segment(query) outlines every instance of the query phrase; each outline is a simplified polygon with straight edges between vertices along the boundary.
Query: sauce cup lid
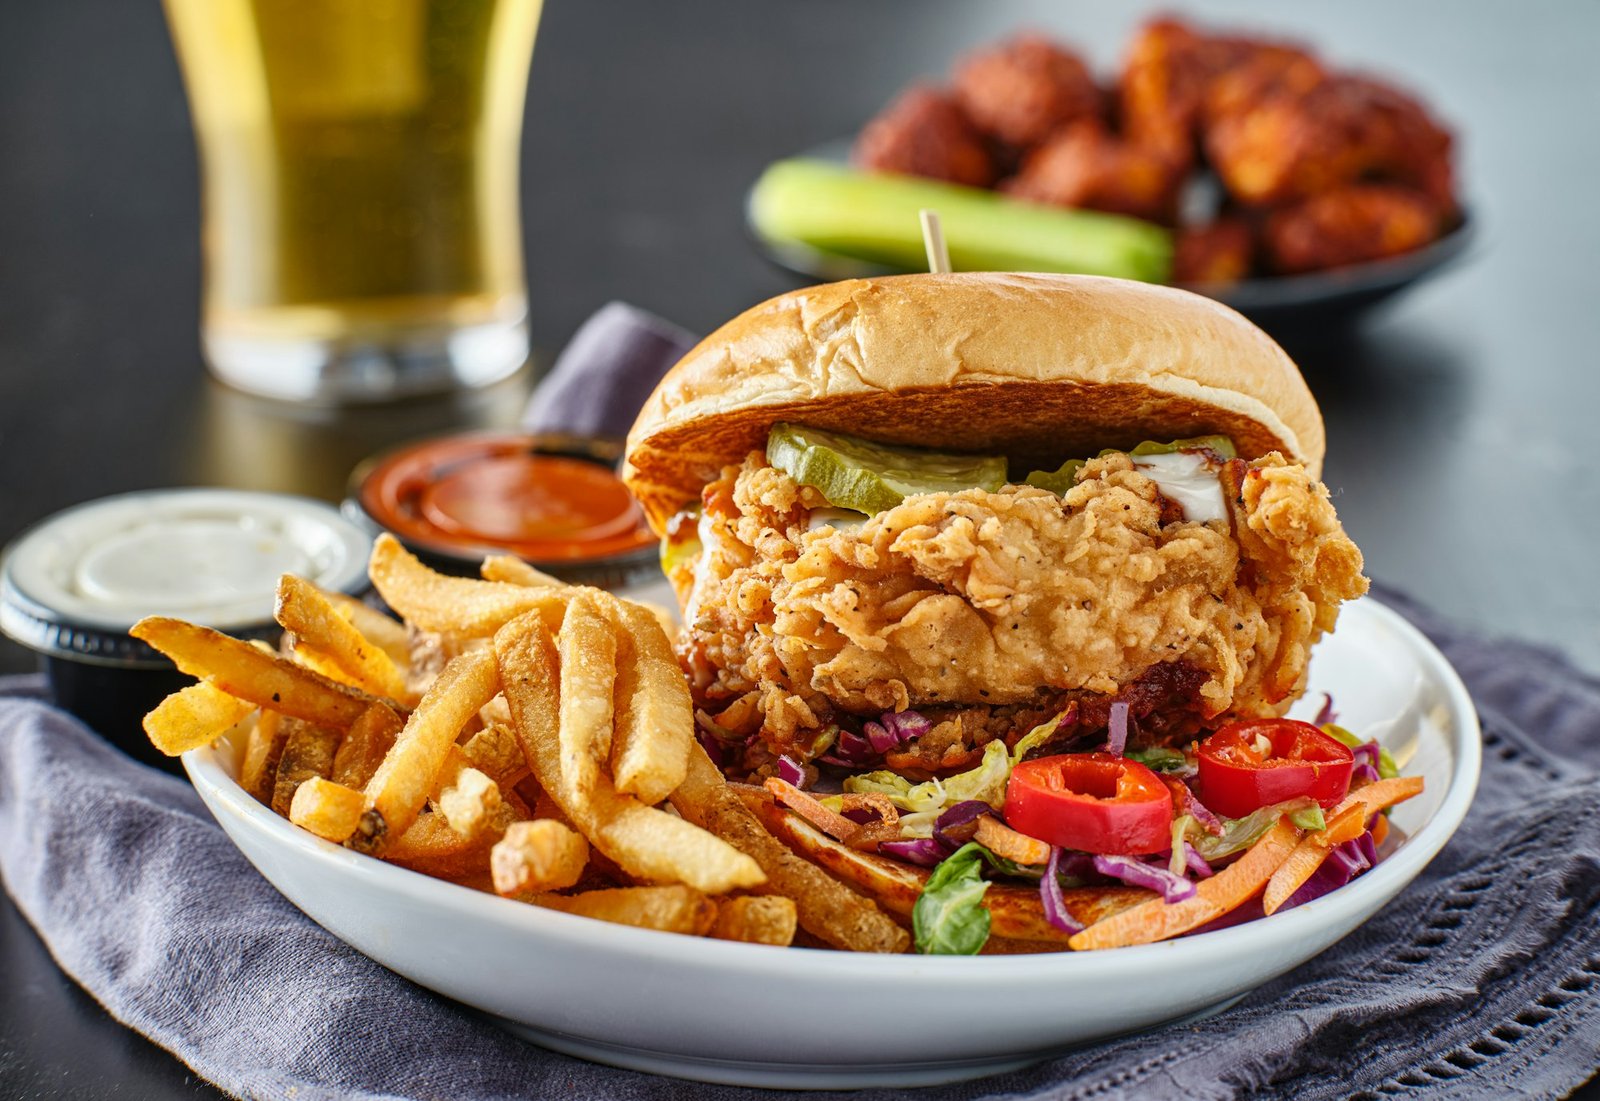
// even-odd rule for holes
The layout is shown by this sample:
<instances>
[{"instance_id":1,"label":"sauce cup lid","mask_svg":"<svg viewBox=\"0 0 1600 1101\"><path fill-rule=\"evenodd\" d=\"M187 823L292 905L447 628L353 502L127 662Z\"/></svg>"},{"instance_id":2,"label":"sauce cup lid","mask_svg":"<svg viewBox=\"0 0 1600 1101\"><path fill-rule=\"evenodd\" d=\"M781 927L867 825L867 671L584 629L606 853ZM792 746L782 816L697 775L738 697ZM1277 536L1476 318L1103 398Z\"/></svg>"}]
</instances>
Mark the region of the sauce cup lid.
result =
<instances>
[{"instance_id":1,"label":"sauce cup lid","mask_svg":"<svg viewBox=\"0 0 1600 1101\"><path fill-rule=\"evenodd\" d=\"M0 630L29 648L90 663L123 666L166 666L170 663L147 645L127 635L127 629L147 614L173 615L245 637L275 637L279 630L270 618L279 575L295 573L327 589L358 595L367 588L365 569L372 542L366 533L326 503L288 495L226 489L186 488L129 493L91 501L57 513L26 530L9 546L0 569Z\"/></svg>"}]
</instances>

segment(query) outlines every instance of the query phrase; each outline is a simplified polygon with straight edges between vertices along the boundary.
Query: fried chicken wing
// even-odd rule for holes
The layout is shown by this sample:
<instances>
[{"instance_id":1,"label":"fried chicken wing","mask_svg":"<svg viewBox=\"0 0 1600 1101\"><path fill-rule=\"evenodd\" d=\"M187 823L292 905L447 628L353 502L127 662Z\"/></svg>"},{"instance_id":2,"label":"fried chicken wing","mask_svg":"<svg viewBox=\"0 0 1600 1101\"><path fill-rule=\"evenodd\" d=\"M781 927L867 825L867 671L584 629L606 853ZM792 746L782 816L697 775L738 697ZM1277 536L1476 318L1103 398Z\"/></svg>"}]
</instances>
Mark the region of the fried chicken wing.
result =
<instances>
[{"instance_id":1,"label":"fried chicken wing","mask_svg":"<svg viewBox=\"0 0 1600 1101\"><path fill-rule=\"evenodd\" d=\"M865 169L934 178L977 187L991 186L996 178L996 164L989 148L960 107L946 95L929 86L917 86L906 91L863 128L852 150L852 162Z\"/></svg>"},{"instance_id":2,"label":"fried chicken wing","mask_svg":"<svg viewBox=\"0 0 1600 1101\"><path fill-rule=\"evenodd\" d=\"M1220 715L1278 713L1303 681L1310 644L1334 623L1339 602L1365 592L1360 553L1342 532L1324 487L1277 455L1233 464L1230 495L1236 502L1232 523L1173 520L1157 486L1120 453L1089 461L1065 498L1029 486L918 495L852 529L829 524L812 531L810 511L820 500L755 454L705 491L704 555L695 569L681 647L699 705L714 712L737 700L746 720L759 711L765 751L812 757L838 719L909 707L926 708L943 729L937 743L941 760L967 760L964 750L1069 706L1086 723L1103 723L1111 699L1134 699L1141 730L1178 736Z\"/></svg>"},{"instance_id":3,"label":"fried chicken wing","mask_svg":"<svg viewBox=\"0 0 1600 1101\"><path fill-rule=\"evenodd\" d=\"M1450 137L1417 102L1387 84L1361 77L1328 76L1307 88L1286 84L1268 90L1261 99L1211 119L1204 134L1207 154L1228 192L1243 203L1276 204L1317 195L1372 176L1391 179L1421 188L1442 204L1453 204L1449 165Z\"/></svg>"},{"instance_id":4,"label":"fried chicken wing","mask_svg":"<svg viewBox=\"0 0 1600 1101\"><path fill-rule=\"evenodd\" d=\"M1236 217L1226 217L1207 224L1183 227L1175 236L1172 273L1173 282L1181 284L1224 284L1239 281L1249 274L1253 265L1255 246L1254 233L1248 220Z\"/></svg>"},{"instance_id":5,"label":"fried chicken wing","mask_svg":"<svg viewBox=\"0 0 1600 1101\"><path fill-rule=\"evenodd\" d=\"M1036 34L1022 34L1006 42L970 54L955 71L953 89L957 101L978 128L1011 147L1021 148L1039 144L1055 131L1078 120L1099 118L1103 99L1086 65L1079 57Z\"/></svg>"},{"instance_id":6,"label":"fried chicken wing","mask_svg":"<svg viewBox=\"0 0 1600 1101\"><path fill-rule=\"evenodd\" d=\"M1203 34L1180 20L1162 17L1143 26L1131 43L1117 87L1122 127L1131 140L1187 164L1194 158L1202 116L1213 110L1235 108L1261 95L1266 86L1283 82L1301 84L1322 70L1311 53L1298 45L1264 39ZM1226 77L1228 86L1219 92L1216 85Z\"/></svg>"},{"instance_id":7,"label":"fried chicken wing","mask_svg":"<svg viewBox=\"0 0 1600 1101\"><path fill-rule=\"evenodd\" d=\"M1438 206L1425 194L1396 185L1354 185L1321 194L1273 212L1266 222L1262 248L1270 268L1285 275L1380 259L1414 250L1434 240L1440 234L1442 219Z\"/></svg>"},{"instance_id":8,"label":"fried chicken wing","mask_svg":"<svg viewBox=\"0 0 1600 1101\"><path fill-rule=\"evenodd\" d=\"M1002 182L999 189L1019 197L1052 204L1118 213L1166 223L1174 222L1185 170L1158 150L1136 144L1110 134L1096 123L1084 122L1067 128L1027 155L1018 174Z\"/></svg>"}]
</instances>

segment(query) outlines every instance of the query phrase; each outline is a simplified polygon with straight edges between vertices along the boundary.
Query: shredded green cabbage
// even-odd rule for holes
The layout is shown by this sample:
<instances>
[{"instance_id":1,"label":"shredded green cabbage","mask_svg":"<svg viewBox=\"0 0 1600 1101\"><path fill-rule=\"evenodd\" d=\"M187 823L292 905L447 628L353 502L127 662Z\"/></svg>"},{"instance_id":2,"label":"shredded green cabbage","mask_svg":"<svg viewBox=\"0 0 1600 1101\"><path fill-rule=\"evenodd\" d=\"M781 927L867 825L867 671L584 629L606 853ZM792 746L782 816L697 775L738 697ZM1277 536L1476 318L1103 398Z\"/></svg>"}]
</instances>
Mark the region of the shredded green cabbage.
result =
<instances>
[{"instance_id":1,"label":"shredded green cabbage","mask_svg":"<svg viewBox=\"0 0 1600 1101\"><path fill-rule=\"evenodd\" d=\"M1192 815L1182 815L1175 820L1173 828L1173 847L1176 852L1181 850L1181 842L1186 839L1206 861L1212 862L1248 849L1285 814L1303 828L1322 828L1323 817L1320 806L1308 797L1302 797L1256 810L1243 818L1222 820L1223 831L1220 836L1207 833Z\"/></svg>"},{"instance_id":2,"label":"shredded green cabbage","mask_svg":"<svg viewBox=\"0 0 1600 1101\"><path fill-rule=\"evenodd\" d=\"M1372 740L1364 741L1343 727L1329 723L1320 727L1325 733L1352 749L1359 748ZM1390 779L1398 777L1400 773L1396 762L1388 750L1379 743L1378 748L1379 763L1378 768L1380 779Z\"/></svg>"}]
</instances>

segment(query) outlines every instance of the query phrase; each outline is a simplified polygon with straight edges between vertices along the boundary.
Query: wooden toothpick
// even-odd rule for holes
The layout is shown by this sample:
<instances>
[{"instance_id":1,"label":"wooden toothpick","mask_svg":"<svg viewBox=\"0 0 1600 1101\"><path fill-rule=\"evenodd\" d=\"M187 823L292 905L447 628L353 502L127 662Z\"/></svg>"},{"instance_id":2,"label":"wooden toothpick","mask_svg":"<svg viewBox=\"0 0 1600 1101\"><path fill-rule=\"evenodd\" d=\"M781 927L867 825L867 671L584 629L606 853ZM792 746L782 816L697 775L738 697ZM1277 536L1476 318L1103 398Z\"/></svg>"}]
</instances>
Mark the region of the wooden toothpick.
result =
<instances>
[{"instance_id":1,"label":"wooden toothpick","mask_svg":"<svg viewBox=\"0 0 1600 1101\"><path fill-rule=\"evenodd\" d=\"M948 249L937 212L930 209L921 209L919 214L928 262L929 271L933 273L948 273L952 271Z\"/></svg>"}]
</instances>

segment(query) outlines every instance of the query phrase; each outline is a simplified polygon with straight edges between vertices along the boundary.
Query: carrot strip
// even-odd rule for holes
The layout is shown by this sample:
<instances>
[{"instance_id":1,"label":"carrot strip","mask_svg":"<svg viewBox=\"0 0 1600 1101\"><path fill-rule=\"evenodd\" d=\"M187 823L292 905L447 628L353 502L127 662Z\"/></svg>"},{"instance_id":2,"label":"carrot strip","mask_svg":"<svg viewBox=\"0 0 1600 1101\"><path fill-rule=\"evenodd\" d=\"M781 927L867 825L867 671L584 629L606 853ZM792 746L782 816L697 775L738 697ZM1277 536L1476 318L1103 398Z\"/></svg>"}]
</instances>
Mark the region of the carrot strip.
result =
<instances>
[{"instance_id":1,"label":"carrot strip","mask_svg":"<svg viewBox=\"0 0 1600 1101\"><path fill-rule=\"evenodd\" d=\"M824 832L841 841L848 843L863 829L860 825L826 807L813 797L780 778L773 777L766 780L764 786L778 801Z\"/></svg>"},{"instance_id":2,"label":"carrot strip","mask_svg":"<svg viewBox=\"0 0 1600 1101\"><path fill-rule=\"evenodd\" d=\"M1359 805L1365 807L1364 816L1369 817L1381 810L1420 794L1424 788L1424 780L1418 776L1406 776L1377 781L1351 791L1334 811L1335 816L1352 806Z\"/></svg>"},{"instance_id":3,"label":"carrot strip","mask_svg":"<svg viewBox=\"0 0 1600 1101\"><path fill-rule=\"evenodd\" d=\"M1185 933L1245 903L1259 891L1293 851L1301 836L1299 829L1282 818L1237 861L1197 886L1195 897L1172 905L1157 898L1099 922L1070 938L1069 946L1076 950L1104 949L1160 941Z\"/></svg>"},{"instance_id":4,"label":"carrot strip","mask_svg":"<svg viewBox=\"0 0 1600 1101\"><path fill-rule=\"evenodd\" d=\"M1388 818L1380 815L1375 822L1372 828L1373 842L1374 846L1381 846L1387 838L1390 830Z\"/></svg>"},{"instance_id":5,"label":"carrot strip","mask_svg":"<svg viewBox=\"0 0 1600 1101\"><path fill-rule=\"evenodd\" d=\"M1343 812L1334 816L1323 830L1309 833L1273 874L1267 885L1263 900L1264 913L1270 915L1278 909L1321 867L1332 847L1360 836L1365 830L1365 816L1360 805L1352 805Z\"/></svg>"},{"instance_id":6,"label":"carrot strip","mask_svg":"<svg viewBox=\"0 0 1600 1101\"><path fill-rule=\"evenodd\" d=\"M977 819L977 828L974 836L977 841L1001 857L1019 864L1038 865L1047 863L1050 857L1050 846L1044 842L1014 830L989 814Z\"/></svg>"}]
</instances>

